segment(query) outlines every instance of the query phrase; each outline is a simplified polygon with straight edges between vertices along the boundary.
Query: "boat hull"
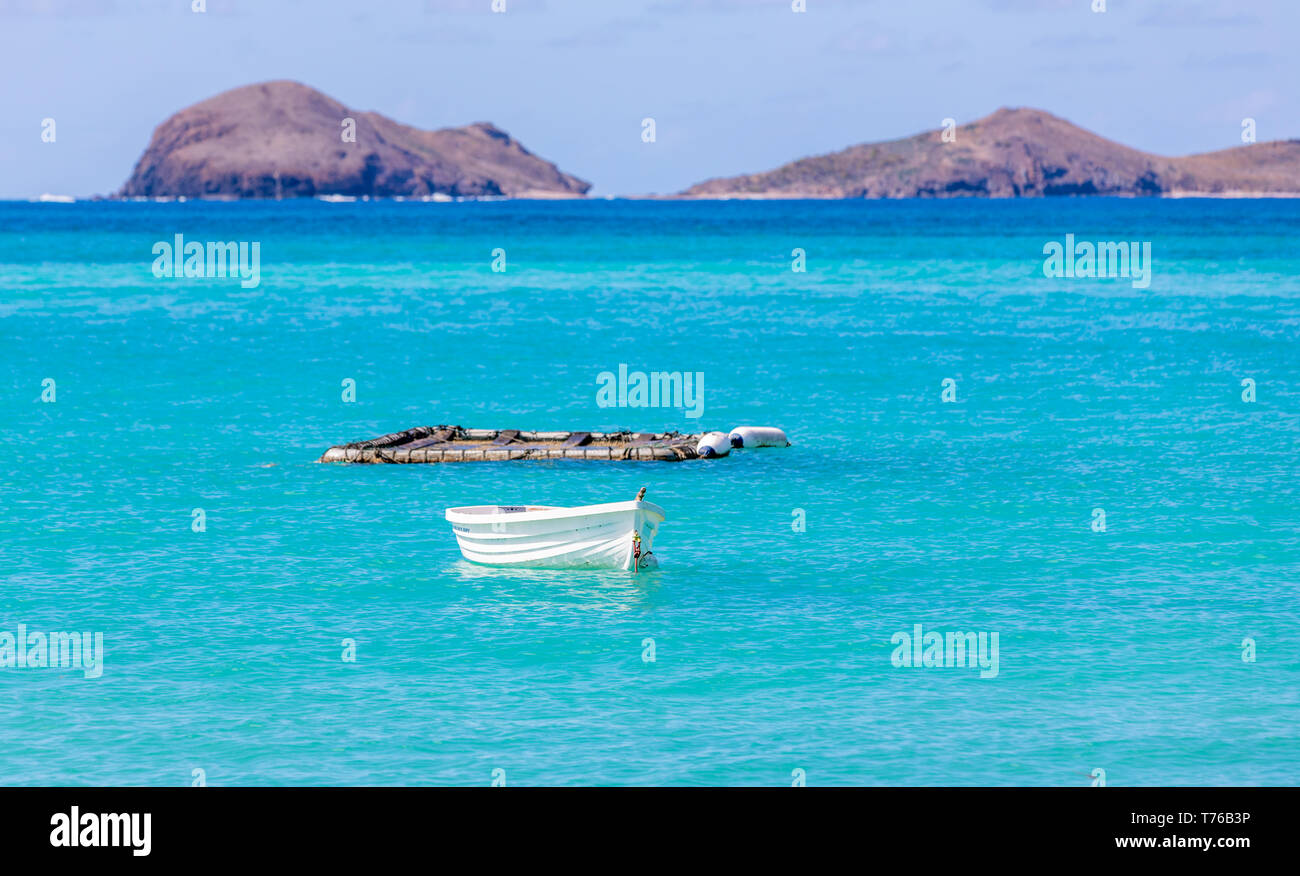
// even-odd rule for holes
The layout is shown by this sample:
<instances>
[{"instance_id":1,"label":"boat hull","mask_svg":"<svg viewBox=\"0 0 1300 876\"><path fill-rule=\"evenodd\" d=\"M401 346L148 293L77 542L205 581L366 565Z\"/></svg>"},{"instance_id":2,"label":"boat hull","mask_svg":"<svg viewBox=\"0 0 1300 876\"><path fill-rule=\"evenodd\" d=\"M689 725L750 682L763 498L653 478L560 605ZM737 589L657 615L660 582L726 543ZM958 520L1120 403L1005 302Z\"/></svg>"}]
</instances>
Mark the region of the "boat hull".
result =
<instances>
[{"instance_id":1,"label":"boat hull","mask_svg":"<svg viewBox=\"0 0 1300 876\"><path fill-rule=\"evenodd\" d=\"M445 517L452 525L461 552L465 559L479 564L517 568L634 570L632 532L640 533L642 556L639 569L652 568L658 564L652 554L653 542L665 514L659 506L643 500L568 508L537 506L477 506L447 509Z\"/></svg>"}]
</instances>

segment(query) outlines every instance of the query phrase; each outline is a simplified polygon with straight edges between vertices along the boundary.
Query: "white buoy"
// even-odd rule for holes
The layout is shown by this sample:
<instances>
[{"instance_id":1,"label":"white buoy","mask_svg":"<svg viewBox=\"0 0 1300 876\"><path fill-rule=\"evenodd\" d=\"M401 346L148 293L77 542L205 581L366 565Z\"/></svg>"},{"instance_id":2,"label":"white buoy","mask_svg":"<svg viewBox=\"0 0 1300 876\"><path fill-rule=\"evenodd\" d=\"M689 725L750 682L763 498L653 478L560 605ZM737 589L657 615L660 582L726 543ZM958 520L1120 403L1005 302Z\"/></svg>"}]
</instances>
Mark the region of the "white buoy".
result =
<instances>
[{"instance_id":1,"label":"white buoy","mask_svg":"<svg viewBox=\"0 0 1300 876\"><path fill-rule=\"evenodd\" d=\"M714 458L728 455L732 447L727 433L717 431L704 433L698 441L696 449L698 455L703 458Z\"/></svg>"},{"instance_id":2,"label":"white buoy","mask_svg":"<svg viewBox=\"0 0 1300 876\"><path fill-rule=\"evenodd\" d=\"M737 448L770 447L786 447L791 445L784 431L775 427L740 426L730 432L729 439L731 446Z\"/></svg>"}]
</instances>

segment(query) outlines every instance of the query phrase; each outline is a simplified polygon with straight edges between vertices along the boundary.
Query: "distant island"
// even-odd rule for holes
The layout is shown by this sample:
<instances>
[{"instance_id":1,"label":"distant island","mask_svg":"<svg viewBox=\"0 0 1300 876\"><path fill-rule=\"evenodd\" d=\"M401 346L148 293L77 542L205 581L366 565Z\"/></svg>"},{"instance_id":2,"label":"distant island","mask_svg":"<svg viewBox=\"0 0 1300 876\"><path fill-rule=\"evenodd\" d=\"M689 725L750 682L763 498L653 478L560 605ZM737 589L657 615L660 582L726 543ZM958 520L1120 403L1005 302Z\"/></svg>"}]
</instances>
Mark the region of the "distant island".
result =
<instances>
[{"instance_id":1,"label":"distant island","mask_svg":"<svg viewBox=\"0 0 1300 876\"><path fill-rule=\"evenodd\" d=\"M129 179L115 196L120 198L475 197L564 198L584 197L591 185L530 152L508 134L488 122L427 131L398 123L378 113L354 111L317 90L293 81L274 81L233 89L179 111L158 126ZM767 172L707 180L669 197L693 199L744 198L1006 198L1091 195L1138 196L1300 197L1300 139L1254 144L1180 158L1163 157L1115 143L1040 109L1004 108L978 121L896 140L852 146L839 152L798 160Z\"/></svg>"},{"instance_id":2,"label":"distant island","mask_svg":"<svg viewBox=\"0 0 1300 876\"><path fill-rule=\"evenodd\" d=\"M431 131L406 126L377 113L354 111L317 90L293 81L274 81L230 90L175 113L155 129L149 145L117 197L282 198L325 196L421 197L446 196L581 197L591 184L558 170L557 166L532 154L507 133L486 122Z\"/></svg>"},{"instance_id":3,"label":"distant island","mask_svg":"<svg viewBox=\"0 0 1300 876\"><path fill-rule=\"evenodd\" d=\"M853 146L839 152L798 160L768 172L708 180L687 189L680 198L938 198L971 197L1007 198L1082 195L1143 196L1216 196L1227 197L1300 196L1300 139L1253 144L1181 158L1167 158L1122 146L1041 110L1005 108L967 125L941 129L898 140Z\"/></svg>"}]
</instances>

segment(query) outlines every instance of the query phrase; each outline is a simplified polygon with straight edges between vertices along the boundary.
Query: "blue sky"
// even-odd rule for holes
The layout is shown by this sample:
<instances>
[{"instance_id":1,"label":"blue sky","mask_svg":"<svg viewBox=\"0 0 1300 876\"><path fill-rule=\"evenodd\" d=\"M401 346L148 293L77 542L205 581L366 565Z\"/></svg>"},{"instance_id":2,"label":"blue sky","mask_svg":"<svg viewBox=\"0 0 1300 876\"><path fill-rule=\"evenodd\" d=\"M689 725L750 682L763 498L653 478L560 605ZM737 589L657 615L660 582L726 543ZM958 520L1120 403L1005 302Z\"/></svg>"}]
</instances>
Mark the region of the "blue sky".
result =
<instances>
[{"instance_id":1,"label":"blue sky","mask_svg":"<svg viewBox=\"0 0 1300 876\"><path fill-rule=\"evenodd\" d=\"M1092 0L807 0L807 13L794 13L788 0L506 0L506 14L493 14L488 0L208 0L206 14L190 12L191 0L0 0L0 197L110 193L123 184L157 124L173 112L228 88L271 79L296 78L359 110L372 109L418 127L442 127L489 119L535 152L595 184L593 195L675 192L709 177L769 169L788 160L938 127L946 116L967 122L1005 105L1043 108L1110 138L1153 152L1178 155L1239 145L1242 118L1256 118L1259 140L1300 138L1300 54L1290 45L1300 33L1300 3L1293 0L1107 0L1104 14L1091 11ZM641 119L656 118L657 143L641 142ZM41 142L41 119L56 119L57 142Z\"/></svg>"}]
</instances>

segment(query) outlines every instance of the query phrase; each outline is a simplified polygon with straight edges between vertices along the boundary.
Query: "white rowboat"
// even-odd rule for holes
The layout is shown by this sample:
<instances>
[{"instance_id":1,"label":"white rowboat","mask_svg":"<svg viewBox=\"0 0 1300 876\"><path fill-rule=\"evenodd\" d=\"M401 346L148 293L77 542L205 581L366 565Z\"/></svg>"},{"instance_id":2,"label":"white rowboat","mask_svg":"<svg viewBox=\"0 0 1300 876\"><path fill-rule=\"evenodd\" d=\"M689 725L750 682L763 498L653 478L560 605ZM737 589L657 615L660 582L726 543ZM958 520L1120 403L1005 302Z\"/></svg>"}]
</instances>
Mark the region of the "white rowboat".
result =
<instances>
[{"instance_id":1,"label":"white rowboat","mask_svg":"<svg viewBox=\"0 0 1300 876\"><path fill-rule=\"evenodd\" d=\"M642 569L658 565L652 553L653 540L665 516L663 509L653 503L639 500L575 507L482 505L447 509L444 516L452 524L463 558L475 563L520 568L587 568L633 570L635 565ZM641 536L641 558L637 565L633 559L633 532Z\"/></svg>"}]
</instances>

